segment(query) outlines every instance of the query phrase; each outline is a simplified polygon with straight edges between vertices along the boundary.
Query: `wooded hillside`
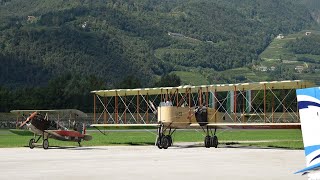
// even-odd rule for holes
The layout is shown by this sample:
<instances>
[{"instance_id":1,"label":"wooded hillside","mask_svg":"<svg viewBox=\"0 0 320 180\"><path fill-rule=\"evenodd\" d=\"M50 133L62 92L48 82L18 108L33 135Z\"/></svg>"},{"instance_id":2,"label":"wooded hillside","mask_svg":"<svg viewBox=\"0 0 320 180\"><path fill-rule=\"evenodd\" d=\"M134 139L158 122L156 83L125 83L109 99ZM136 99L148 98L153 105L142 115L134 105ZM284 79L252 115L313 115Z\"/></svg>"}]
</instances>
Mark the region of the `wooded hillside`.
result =
<instances>
[{"instance_id":1,"label":"wooded hillside","mask_svg":"<svg viewBox=\"0 0 320 180\"><path fill-rule=\"evenodd\" d=\"M209 68L218 71L245 66L257 60L259 55L271 41L274 36L280 33L286 33L298 31L309 26L313 20L308 10L304 6L289 0L276 1L272 0L228 0L169 0L162 1L152 0L135 1L127 0L107 0L79 1L59 0L55 1L43 0L24 1L20 0L0 0L0 84L4 86L17 87L35 85L46 85L51 78L70 73L75 73L85 76L92 75L104 79L108 87L112 87L127 76L133 75L140 78L143 86L151 86L155 81L154 77L176 71L198 67Z\"/></svg>"},{"instance_id":2,"label":"wooded hillside","mask_svg":"<svg viewBox=\"0 0 320 180\"><path fill-rule=\"evenodd\" d=\"M0 0L0 111L8 111L12 109L42 109L75 108L88 112L92 110L90 91L103 88L128 88L158 86L176 86L181 83L180 78L170 72L195 75L202 71L201 77L208 78L203 82L220 83L243 81L247 80L245 76L241 74L231 80L227 77L223 76L222 71L227 73L232 68L247 69L259 61L259 55L278 34L287 34L300 31L309 27L316 23L314 13L314 8L311 12L309 0L300 1L284 0L140 0L81 0L77 1L65 0L34 0L30 1L20 0ZM293 48L301 45L292 45Z\"/></svg>"}]
</instances>

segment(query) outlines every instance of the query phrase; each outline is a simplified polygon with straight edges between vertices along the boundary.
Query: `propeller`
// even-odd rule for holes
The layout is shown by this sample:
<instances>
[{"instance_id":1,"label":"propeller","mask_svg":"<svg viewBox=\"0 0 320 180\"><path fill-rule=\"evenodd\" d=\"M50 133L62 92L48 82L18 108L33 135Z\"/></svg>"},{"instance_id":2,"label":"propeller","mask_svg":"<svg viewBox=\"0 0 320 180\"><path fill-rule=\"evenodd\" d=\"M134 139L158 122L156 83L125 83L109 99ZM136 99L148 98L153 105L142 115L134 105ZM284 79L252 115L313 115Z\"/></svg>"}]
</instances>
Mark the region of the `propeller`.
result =
<instances>
[{"instance_id":1,"label":"propeller","mask_svg":"<svg viewBox=\"0 0 320 180\"><path fill-rule=\"evenodd\" d=\"M20 126L18 127L21 128L22 127L31 120L37 115L37 112L33 112Z\"/></svg>"},{"instance_id":2,"label":"propeller","mask_svg":"<svg viewBox=\"0 0 320 180\"><path fill-rule=\"evenodd\" d=\"M157 114L157 110L153 103L149 100L149 103L152 110L154 114Z\"/></svg>"}]
</instances>

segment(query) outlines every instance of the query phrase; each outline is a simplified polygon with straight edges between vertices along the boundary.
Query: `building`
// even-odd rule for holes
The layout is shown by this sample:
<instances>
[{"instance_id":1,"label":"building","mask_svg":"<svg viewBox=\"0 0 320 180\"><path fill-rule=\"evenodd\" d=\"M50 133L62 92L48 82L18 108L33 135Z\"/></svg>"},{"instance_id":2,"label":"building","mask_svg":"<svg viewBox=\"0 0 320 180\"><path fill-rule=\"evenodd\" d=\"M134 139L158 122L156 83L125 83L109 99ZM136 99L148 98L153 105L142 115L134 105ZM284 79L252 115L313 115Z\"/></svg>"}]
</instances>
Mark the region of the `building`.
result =
<instances>
[{"instance_id":1,"label":"building","mask_svg":"<svg viewBox=\"0 0 320 180\"><path fill-rule=\"evenodd\" d=\"M36 19L36 17L34 16L27 16L27 21L30 22L34 22Z\"/></svg>"},{"instance_id":2,"label":"building","mask_svg":"<svg viewBox=\"0 0 320 180\"><path fill-rule=\"evenodd\" d=\"M283 34L279 34L276 38L277 39L283 39L284 37L284 35Z\"/></svg>"},{"instance_id":3,"label":"building","mask_svg":"<svg viewBox=\"0 0 320 180\"><path fill-rule=\"evenodd\" d=\"M301 66L299 65L295 67L295 69L298 73L302 73L303 69L304 71L304 66Z\"/></svg>"},{"instance_id":4,"label":"building","mask_svg":"<svg viewBox=\"0 0 320 180\"><path fill-rule=\"evenodd\" d=\"M276 67L275 66L271 66L270 69L270 71L275 71Z\"/></svg>"},{"instance_id":5,"label":"building","mask_svg":"<svg viewBox=\"0 0 320 180\"><path fill-rule=\"evenodd\" d=\"M306 32L305 35L308 36L312 33L310 32Z\"/></svg>"}]
</instances>

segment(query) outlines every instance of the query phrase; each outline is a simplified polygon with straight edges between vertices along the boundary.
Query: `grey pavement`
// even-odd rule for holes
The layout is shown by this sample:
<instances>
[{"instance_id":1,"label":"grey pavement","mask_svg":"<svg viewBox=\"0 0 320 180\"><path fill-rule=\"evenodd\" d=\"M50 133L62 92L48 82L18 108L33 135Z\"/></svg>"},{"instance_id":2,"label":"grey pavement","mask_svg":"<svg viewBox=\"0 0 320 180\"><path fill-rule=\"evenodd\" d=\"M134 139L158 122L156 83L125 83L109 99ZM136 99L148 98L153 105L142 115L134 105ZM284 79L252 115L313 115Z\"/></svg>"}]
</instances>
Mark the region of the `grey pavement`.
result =
<instances>
[{"instance_id":1,"label":"grey pavement","mask_svg":"<svg viewBox=\"0 0 320 180\"><path fill-rule=\"evenodd\" d=\"M92 147L67 147L63 148L53 147L47 150L40 148L28 149L30 148L0 148L0 180L21 178L26 179L113 179L121 180L128 179L137 179L142 180L157 179L161 180L172 179L197 180L204 179L241 179L245 180L256 179L294 179L299 180L308 178L292 173L305 167L304 151L300 150L268 149L261 149L242 147L231 148L226 146L221 148L207 148L185 144L172 147L167 150L159 149L153 146L114 146Z\"/></svg>"}]
</instances>

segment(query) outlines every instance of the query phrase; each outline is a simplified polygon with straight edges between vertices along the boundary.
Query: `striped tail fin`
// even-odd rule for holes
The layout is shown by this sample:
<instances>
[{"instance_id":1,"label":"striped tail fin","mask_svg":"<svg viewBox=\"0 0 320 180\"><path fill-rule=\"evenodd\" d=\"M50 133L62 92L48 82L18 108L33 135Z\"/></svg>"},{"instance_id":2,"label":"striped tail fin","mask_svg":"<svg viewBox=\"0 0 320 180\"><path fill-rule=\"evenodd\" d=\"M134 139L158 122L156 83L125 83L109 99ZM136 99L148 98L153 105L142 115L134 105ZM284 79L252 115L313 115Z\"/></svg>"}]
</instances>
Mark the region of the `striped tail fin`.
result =
<instances>
[{"instance_id":1,"label":"striped tail fin","mask_svg":"<svg viewBox=\"0 0 320 180\"><path fill-rule=\"evenodd\" d=\"M314 88L298 89L296 90L301 126L302 133L306 159L306 165L307 167L295 173L302 173L306 174L320 169L320 87L316 87Z\"/></svg>"}]
</instances>

